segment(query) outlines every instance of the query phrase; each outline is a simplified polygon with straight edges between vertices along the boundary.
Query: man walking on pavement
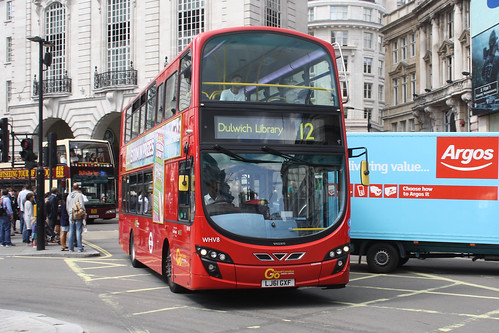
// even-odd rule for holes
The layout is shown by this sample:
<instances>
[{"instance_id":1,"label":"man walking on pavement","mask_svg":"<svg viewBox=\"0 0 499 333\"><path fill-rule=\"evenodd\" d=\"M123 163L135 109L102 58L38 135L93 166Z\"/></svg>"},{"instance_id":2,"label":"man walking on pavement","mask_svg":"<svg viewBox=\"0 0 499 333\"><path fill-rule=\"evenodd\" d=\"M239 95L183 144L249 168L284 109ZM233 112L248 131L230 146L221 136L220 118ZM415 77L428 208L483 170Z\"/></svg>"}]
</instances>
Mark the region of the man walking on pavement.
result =
<instances>
[{"instance_id":1,"label":"man walking on pavement","mask_svg":"<svg viewBox=\"0 0 499 333\"><path fill-rule=\"evenodd\" d=\"M4 189L3 188L2 192L0 212L0 242L2 247L15 246L11 242L11 222L13 218L13 214L11 202L8 190Z\"/></svg>"},{"instance_id":2,"label":"man walking on pavement","mask_svg":"<svg viewBox=\"0 0 499 333\"><path fill-rule=\"evenodd\" d=\"M69 217L70 224L69 229L69 235L68 242L69 252L74 252L74 241L76 236L78 252L83 252L82 239L82 234L83 220L85 216L79 219L75 219L73 216L73 208L78 201L85 212L85 208L83 195L79 189L79 185L75 183L72 188L73 190L69 195L66 202L66 206Z\"/></svg>"},{"instance_id":3,"label":"man walking on pavement","mask_svg":"<svg viewBox=\"0 0 499 333\"><path fill-rule=\"evenodd\" d=\"M20 211L19 217L20 223L19 230L22 235L25 227L24 218L24 206L26 198L26 195L30 192L28 188L30 186L26 185L24 185L22 190L18 193L17 201L17 205Z\"/></svg>"}]
</instances>

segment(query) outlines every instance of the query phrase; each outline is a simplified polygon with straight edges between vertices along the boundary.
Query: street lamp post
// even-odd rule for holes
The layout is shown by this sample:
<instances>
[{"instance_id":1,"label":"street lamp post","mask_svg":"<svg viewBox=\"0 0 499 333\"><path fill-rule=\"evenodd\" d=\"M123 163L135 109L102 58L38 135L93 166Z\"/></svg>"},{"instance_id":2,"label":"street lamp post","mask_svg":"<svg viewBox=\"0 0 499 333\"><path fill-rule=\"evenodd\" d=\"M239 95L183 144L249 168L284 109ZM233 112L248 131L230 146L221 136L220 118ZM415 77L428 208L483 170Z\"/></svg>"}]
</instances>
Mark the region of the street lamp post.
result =
<instances>
[{"instance_id":1,"label":"street lamp post","mask_svg":"<svg viewBox=\"0 0 499 333\"><path fill-rule=\"evenodd\" d=\"M49 47L53 44L38 36L33 36L26 39L39 44L39 73L38 88L39 106L38 153L37 182L37 193L36 197L37 207L37 250L45 250L45 223L44 219L45 211L44 213L45 172L43 165L43 66L44 62L43 53L43 47L45 46Z\"/></svg>"}]
</instances>

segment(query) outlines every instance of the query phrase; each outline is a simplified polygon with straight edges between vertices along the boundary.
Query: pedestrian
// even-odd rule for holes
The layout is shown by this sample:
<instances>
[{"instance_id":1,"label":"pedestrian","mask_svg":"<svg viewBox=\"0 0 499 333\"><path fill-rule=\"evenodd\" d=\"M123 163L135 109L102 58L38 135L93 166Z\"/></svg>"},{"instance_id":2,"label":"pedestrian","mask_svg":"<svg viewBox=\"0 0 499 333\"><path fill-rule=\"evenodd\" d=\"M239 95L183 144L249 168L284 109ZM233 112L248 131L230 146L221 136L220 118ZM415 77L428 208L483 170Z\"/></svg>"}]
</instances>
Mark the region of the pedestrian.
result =
<instances>
[{"instance_id":1,"label":"pedestrian","mask_svg":"<svg viewBox=\"0 0 499 333\"><path fill-rule=\"evenodd\" d=\"M12 226L12 235L15 234L19 234L21 233L17 231L16 227L17 221L19 218L19 210L17 204L17 192L15 189L9 188L9 193L11 201L13 213Z\"/></svg>"},{"instance_id":2,"label":"pedestrian","mask_svg":"<svg viewBox=\"0 0 499 333\"><path fill-rule=\"evenodd\" d=\"M66 203L68 195L69 194L65 193L62 200L61 204L60 225L60 239L61 251L68 251L67 241L67 236L69 229L69 217L68 212L66 207Z\"/></svg>"},{"instance_id":3,"label":"pedestrian","mask_svg":"<svg viewBox=\"0 0 499 333\"><path fill-rule=\"evenodd\" d=\"M29 186L28 184L24 185L22 190L19 193L17 199L17 204L19 211L20 209L19 216L20 224L19 228L19 232L22 234L24 230L24 204L26 199L26 195L27 195L29 191L30 193Z\"/></svg>"},{"instance_id":4,"label":"pedestrian","mask_svg":"<svg viewBox=\"0 0 499 333\"><path fill-rule=\"evenodd\" d=\"M77 210L76 209L77 202L85 212L84 197L80 190L79 185L75 183L72 188L73 190L69 195L67 199L66 206L67 211L69 216L69 232L68 243L69 252L74 252L74 241L76 237L78 252L83 252L82 237L83 220L84 220L86 214L82 217L78 218L73 215L73 210Z\"/></svg>"},{"instance_id":5,"label":"pedestrian","mask_svg":"<svg viewBox=\"0 0 499 333\"><path fill-rule=\"evenodd\" d=\"M52 241L56 240L59 236L60 223L59 221L60 217L59 212L59 200L58 191L56 187L51 188L51 193L48 199L46 207L47 207L47 216L50 228L54 235L51 239Z\"/></svg>"},{"instance_id":6,"label":"pedestrian","mask_svg":"<svg viewBox=\"0 0 499 333\"><path fill-rule=\"evenodd\" d=\"M28 244L29 245L31 244L31 240L33 225L36 221L36 219L34 215L34 194L30 191L26 196L26 198L24 210L24 214L25 228L23 232L23 242Z\"/></svg>"},{"instance_id":7,"label":"pedestrian","mask_svg":"<svg viewBox=\"0 0 499 333\"><path fill-rule=\"evenodd\" d=\"M13 214L11 202L9 195L8 189L3 189L2 192L0 214L0 240L1 246L6 247L15 246L11 241L11 222L13 218Z\"/></svg>"}]
</instances>

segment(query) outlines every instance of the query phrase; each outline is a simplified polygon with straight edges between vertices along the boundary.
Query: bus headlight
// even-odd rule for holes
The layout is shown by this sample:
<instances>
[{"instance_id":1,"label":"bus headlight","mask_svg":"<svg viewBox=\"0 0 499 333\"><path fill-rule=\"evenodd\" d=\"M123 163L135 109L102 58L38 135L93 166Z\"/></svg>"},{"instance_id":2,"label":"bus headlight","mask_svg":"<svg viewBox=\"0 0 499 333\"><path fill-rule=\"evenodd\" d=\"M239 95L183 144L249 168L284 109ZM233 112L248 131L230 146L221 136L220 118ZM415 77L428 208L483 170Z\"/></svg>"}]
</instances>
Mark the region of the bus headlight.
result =
<instances>
[{"instance_id":1,"label":"bus headlight","mask_svg":"<svg viewBox=\"0 0 499 333\"><path fill-rule=\"evenodd\" d=\"M222 277L221 273L218 266L218 262L228 263L232 263L232 260L229 255L223 252L213 249L200 246L196 246L196 251L200 257L202 262L205 269L209 275L221 279Z\"/></svg>"},{"instance_id":2,"label":"bus headlight","mask_svg":"<svg viewBox=\"0 0 499 333\"><path fill-rule=\"evenodd\" d=\"M116 214L116 209L110 209L106 211L105 214Z\"/></svg>"},{"instance_id":3,"label":"bus headlight","mask_svg":"<svg viewBox=\"0 0 499 333\"><path fill-rule=\"evenodd\" d=\"M328 252L324 258L324 261L333 260L333 259L337 259L344 256L349 254L350 250L350 248L349 244L346 244L333 249L332 249L329 251Z\"/></svg>"}]
</instances>

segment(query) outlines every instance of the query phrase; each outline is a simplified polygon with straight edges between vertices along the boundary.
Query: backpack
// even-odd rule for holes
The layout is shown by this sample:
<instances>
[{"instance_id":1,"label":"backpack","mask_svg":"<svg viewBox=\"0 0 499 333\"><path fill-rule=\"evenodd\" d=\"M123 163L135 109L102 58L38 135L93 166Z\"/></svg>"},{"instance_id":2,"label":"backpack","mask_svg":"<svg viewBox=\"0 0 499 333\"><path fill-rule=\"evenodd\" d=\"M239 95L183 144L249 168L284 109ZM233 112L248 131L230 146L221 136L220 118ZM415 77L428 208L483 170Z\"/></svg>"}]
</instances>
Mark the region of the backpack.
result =
<instances>
[{"instance_id":1,"label":"backpack","mask_svg":"<svg viewBox=\"0 0 499 333\"><path fill-rule=\"evenodd\" d=\"M78 199L78 197L76 201L73 205L72 208L72 219L75 220L79 220L85 217L85 211L81 205Z\"/></svg>"},{"instance_id":2,"label":"backpack","mask_svg":"<svg viewBox=\"0 0 499 333\"><path fill-rule=\"evenodd\" d=\"M7 214L5 207L4 208L3 198L0 198L0 216L6 216Z\"/></svg>"}]
</instances>

